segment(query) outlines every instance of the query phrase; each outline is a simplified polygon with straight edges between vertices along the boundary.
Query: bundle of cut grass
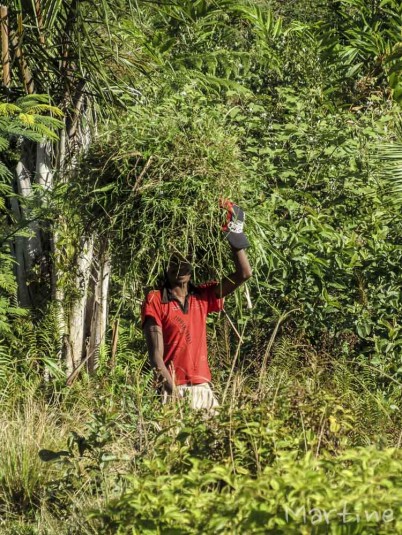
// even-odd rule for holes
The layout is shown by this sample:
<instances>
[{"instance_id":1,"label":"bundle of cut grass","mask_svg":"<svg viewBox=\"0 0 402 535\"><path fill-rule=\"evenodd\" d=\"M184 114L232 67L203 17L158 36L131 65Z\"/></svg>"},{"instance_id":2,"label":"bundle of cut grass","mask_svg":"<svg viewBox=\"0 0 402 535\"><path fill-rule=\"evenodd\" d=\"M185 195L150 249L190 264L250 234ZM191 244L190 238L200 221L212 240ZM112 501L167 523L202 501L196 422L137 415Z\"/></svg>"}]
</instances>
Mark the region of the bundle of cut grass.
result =
<instances>
[{"instance_id":1,"label":"bundle of cut grass","mask_svg":"<svg viewBox=\"0 0 402 535\"><path fill-rule=\"evenodd\" d=\"M123 120L109 126L99 137L82 163L80 170L81 179L75 184L73 199L77 202L77 195L84 198L79 204L86 206L89 225L96 225L97 231L113 236L115 264L129 275L130 283L135 287L154 284L166 265L171 254L191 255L199 277L221 276L229 250L220 230L224 215L219 207L219 198L224 197L241 203L247 175L235 137L226 124L226 110L223 106L209 107L201 95L184 98L180 95L166 100L159 108L137 107L131 110Z\"/></svg>"}]
</instances>

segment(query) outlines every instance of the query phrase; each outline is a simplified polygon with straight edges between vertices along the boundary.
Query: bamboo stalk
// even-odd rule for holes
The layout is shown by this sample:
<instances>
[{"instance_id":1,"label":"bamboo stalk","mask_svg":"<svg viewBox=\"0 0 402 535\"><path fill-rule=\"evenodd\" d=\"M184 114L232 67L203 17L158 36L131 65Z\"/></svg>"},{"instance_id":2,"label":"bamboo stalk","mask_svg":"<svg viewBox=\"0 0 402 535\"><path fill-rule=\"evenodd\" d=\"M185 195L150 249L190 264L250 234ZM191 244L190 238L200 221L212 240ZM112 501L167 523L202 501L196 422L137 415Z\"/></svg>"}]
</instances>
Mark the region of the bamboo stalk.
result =
<instances>
[{"instance_id":1,"label":"bamboo stalk","mask_svg":"<svg viewBox=\"0 0 402 535\"><path fill-rule=\"evenodd\" d=\"M39 41L41 45L45 45L45 38L43 32L43 20L41 7L40 2L40 0L35 0L35 9L38 28L39 36Z\"/></svg>"},{"instance_id":2,"label":"bamboo stalk","mask_svg":"<svg viewBox=\"0 0 402 535\"><path fill-rule=\"evenodd\" d=\"M93 355L93 352L90 352L82 361L71 373L67 378L66 383L67 386L72 386L72 385L85 365Z\"/></svg>"},{"instance_id":3,"label":"bamboo stalk","mask_svg":"<svg viewBox=\"0 0 402 535\"><path fill-rule=\"evenodd\" d=\"M223 311L232 328L240 340L242 339L242 335L240 334L225 309L223 309Z\"/></svg>"},{"instance_id":4,"label":"bamboo stalk","mask_svg":"<svg viewBox=\"0 0 402 535\"><path fill-rule=\"evenodd\" d=\"M2 66L3 84L5 87L9 87L11 82L10 67L9 37L8 24L8 10L7 6L1 5L0 8L0 15L1 37L1 58Z\"/></svg>"},{"instance_id":5,"label":"bamboo stalk","mask_svg":"<svg viewBox=\"0 0 402 535\"><path fill-rule=\"evenodd\" d=\"M32 74L28 66L22 51L20 44L20 39L17 34L14 34L11 41L15 56L20 72L21 77L24 85L25 90L27 94L32 94L35 92L34 87L34 83Z\"/></svg>"}]
</instances>

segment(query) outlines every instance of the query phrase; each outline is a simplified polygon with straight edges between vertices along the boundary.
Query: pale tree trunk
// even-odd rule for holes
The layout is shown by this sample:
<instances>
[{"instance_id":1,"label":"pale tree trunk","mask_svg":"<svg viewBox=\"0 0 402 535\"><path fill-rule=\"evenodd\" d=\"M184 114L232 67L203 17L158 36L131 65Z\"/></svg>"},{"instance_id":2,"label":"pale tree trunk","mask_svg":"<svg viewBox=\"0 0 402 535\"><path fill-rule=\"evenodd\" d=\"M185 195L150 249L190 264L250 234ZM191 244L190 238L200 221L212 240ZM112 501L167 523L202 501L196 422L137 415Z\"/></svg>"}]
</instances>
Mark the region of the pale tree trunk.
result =
<instances>
[{"instance_id":1,"label":"pale tree trunk","mask_svg":"<svg viewBox=\"0 0 402 535\"><path fill-rule=\"evenodd\" d=\"M73 304L67 314L69 318L65 337L64 354L66 360L68 377L74 372L80 364L86 362L88 371L93 372L97 368L100 345L104 342L107 324L109 286L111 270L111 265L107 239L99 240L96 231L91 231L86 237L82 238L81 249L76 267L76 286L81 288L81 295ZM81 100L77 100L76 111L82 115L79 123L75 120L70 122L70 129L67 136L68 140L69 160L70 170L75 166L79 154L87 150L91 141L91 127L95 128L94 119L91 115L91 111Z\"/></svg>"},{"instance_id":2,"label":"pale tree trunk","mask_svg":"<svg viewBox=\"0 0 402 535\"><path fill-rule=\"evenodd\" d=\"M85 356L88 343L87 330L87 303L91 293L91 282L92 266L94 259L94 234L81 238L77 258L77 262L75 268L75 286L80 288L81 294L79 298L75 300L70 309L65 311L68 318L67 331L67 337L69 344L66 349L65 353L67 372L67 377L71 376L73 372L82 362ZM67 174L72 173L76 165L79 154L87 150L90 143L90 137L89 126L85 120L85 116L81 116L77 128L71 130L71 120L67 121L64 146L64 153L61 154L65 163L64 168ZM82 106L79 111L82 112Z\"/></svg>"},{"instance_id":3,"label":"pale tree trunk","mask_svg":"<svg viewBox=\"0 0 402 535\"><path fill-rule=\"evenodd\" d=\"M98 261L93 263L92 280L92 293L89 297L87 305L87 326L89 327L88 338L88 343L86 349L86 356L88 360L87 368L90 373L95 371L98 365L99 350L102 344L105 340L108 312L108 300L111 271L111 262L106 240L101 243L98 253Z\"/></svg>"},{"instance_id":4,"label":"pale tree trunk","mask_svg":"<svg viewBox=\"0 0 402 535\"><path fill-rule=\"evenodd\" d=\"M36 157L36 182L42 187L47 190L53 190L53 176L52 161L53 155L52 144L49 142L42 142L37 144Z\"/></svg>"},{"instance_id":5,"label":"pale tree trunk","mask_svg":"<svg viewBox=\"0 0 402 535\"><path fill-rule=\"evenodd\" d=\"M76 269L76 282L80 295L74 302L71 307L68 324L68 331L70 355L65 355L70 359L66 362L67 372L68 376L80 365L84 354L86 341L84 336L86 319L86 311L91 272L91 268L93 260L94 247L93 238L82 238L80 245L80 250L77 258Z\"/></svg>"},{"instance_id":6,"label":"pale tree trunk","mask_svg":"<svg viewBox=\"0 0 402 535\"><path fill-rule=\"evenodd\" d=\"M53 267L52 274L52 294L57 310L59 335L61 343L59 357L66 369L68 378L80 364L85 350L84 346L85 340L85 317L86 303L89 285L93 252L93 240L83 237L80 241L79 249L76 255L75 276L75 286L80 289L80 295L70 307L66 308L66 296L62 281L64 274L63 247L60 242L62 235L68 231L68 223L65 216L61 214L53 231L52 244ZM74 169L74 165L80 151L86 149L90 143L79 148L69 127L70 121L66 118L64 127L60 132L56 158L60 183L67 183L70 176ZM77 137L80 133L78 128Z\"/></svg>"},{"instance_id":7,"label":"pale tree trunk","mask_svg":"<svg viewBox=\"0 0 402 535\"><path fill-rule=\"evenodd\" d=\"M37 144L36 149L36 165L35 180L38 185L47 191L51 191L53 188L53 173L52 169L53 149L51 142L47 141L44 141ZM45 382L50 380L50 374L48 368L45 368L44 375ZM47 236L47 240L50 241L50 252L52 249L52 240L51 236ZM53 277L53 268L51 271L51 277ZM59 346L61 349L62 345L59 341ZM50 298L53 296L49 296L48 299ZM50 266L50 259L49 264Z\"/></svg>"}]
</instances>

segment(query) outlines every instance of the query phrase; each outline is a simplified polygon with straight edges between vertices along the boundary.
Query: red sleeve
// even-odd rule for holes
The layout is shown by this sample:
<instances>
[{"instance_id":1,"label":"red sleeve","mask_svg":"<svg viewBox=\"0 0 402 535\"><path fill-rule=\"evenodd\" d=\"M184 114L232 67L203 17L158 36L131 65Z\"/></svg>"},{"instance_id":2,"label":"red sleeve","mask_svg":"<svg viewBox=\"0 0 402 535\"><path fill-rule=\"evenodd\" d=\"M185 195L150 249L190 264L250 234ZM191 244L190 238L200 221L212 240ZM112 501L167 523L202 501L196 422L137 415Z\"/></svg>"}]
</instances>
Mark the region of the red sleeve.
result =
<instances>
[{"instance_id":1,"label":"red sleeve","mask_svg":"<svg viewBox=\"0 0 402 535\"><path fill-rule=\"evenodd\" d=\"M215 294L215 290L218 285L218 282L211 282L207 283L197 286L203 295L204 299L206 299L208 303L207 313L219 312L223 310L224 306L224 298L217 298Z\"/></svg>"},{"instance_id":2,"label":"red sleeve","mask_svg":"<svg viewBox=\"0 0 402 535\"><path fill-rule=\"evenodd\" d=\"M146 298L142 304L141 311L141 322L142 326L143 326L147 317L153 317L158 326L162 327L161 312L161 306L160 291L151 291Z\"/></svg>"}]
</instances>

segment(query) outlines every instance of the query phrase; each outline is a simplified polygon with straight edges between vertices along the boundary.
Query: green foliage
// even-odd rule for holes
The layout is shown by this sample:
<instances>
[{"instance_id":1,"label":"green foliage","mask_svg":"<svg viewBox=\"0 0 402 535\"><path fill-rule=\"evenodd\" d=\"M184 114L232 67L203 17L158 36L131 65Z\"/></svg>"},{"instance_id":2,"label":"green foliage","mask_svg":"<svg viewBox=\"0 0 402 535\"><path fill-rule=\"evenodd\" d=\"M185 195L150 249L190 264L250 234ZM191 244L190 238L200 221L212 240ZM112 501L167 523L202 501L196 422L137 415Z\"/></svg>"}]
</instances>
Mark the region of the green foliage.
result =
<instances>
[{"instance_id":1,"label":"green foliage","mask_svg":"<svg viewBox=\"0 0 402 535\"><path fill-rule=\"evenodd\" d=\"M299 533L316 525L324 534L327 527L324 515L332 509L341 515L345 503L352 533L399 532L399 475L402 460L397 445L400 440L400 391L398 385L393 392L393 404L375 393L372 379L344 362L329 361L303 347L290 347L289 340L279 339L273 349L272 359L259 392L255 380L247 371L238 377L241 388L230 387L227 403L214 418L192 413L184 407L162 407L152 391L144 388L141 358L134 358L123 328L119 350L119 373L104 373L99 379L75 384L72 389L41 391L25 383L2 398L5 421L10 418L12 425L2 425L2 471L0 475L0 503L10 520L18 511L30 528L50 534L56 525L60 534L167 532L175 527L182 533L201 532L242 533L246 532ZM333 533L342 533L342 519L333 513L330 525ZM382 515L387 508L394 510L390 522L383 522ZM380 514L366 521L366 512ZM42 521L34 520L39 509ZM306 509L306 522L303 517L303 505Z\"/></svg>"},{"instance_id":2,"label":"green foliage","mask_svg":"<svg viewBox=\"0 0 402 535\"><path fill-rule=\"evenodd\" d=\"M39 142L45 139L53 140L57 139L57 130L62 127L62 123L57 117L62 117L62 112L56 107L49 105L49 98L45 95L29 95L18 99L13 103L4 102L0 103L0 153L2 157L2 161L0 161L0 194L5 197L11 196L12 190L9 184L12 177L11 169L7 167L8 153L11 141L15 141L23 138L35 142ZM0 200L0 212L2 219L2 223L5 219L4 214L5 209L4 198ZM2 243L5 236L0 236Z\"/></svg>"},{"instance_id":3,"label":"green foliage","mask_svg":"<svg viewBox=\"0 0 402 535\"><path fill-rule=\"evenodd\" d=\"M17 399L12 397L7 410L9 421L3 420L0 449L2 460L0 471L0 508L3 516L6 512L12 515L20 515L23 511L39 505L43 495L45 484L50 475L50 470L46 467L41 466L37 444L41 444L44 447L54 447L61 438L51 434L58 416L42 402L38 402L32 394L32 386L22 382L19 386L22 390L25 386L23 403L19 404ZM8 401L3 399L3 406Z\"/></svg>"},{"instance_id":4,"label":"green foliage","mask_svg":"<svg viewBox=\"0 0 402 535\"><path fill-rule=\"evenodd\" d=\"M92 96L94 101L103 104L101 111L113 112L113 105L124 100L121 94L135 96L135 75L140 71L147 71L147 61L153 61L145 51L137 52L137 38L141 36L141 31L130 23L136 8L128 1L100 2L92 1L81 2L52 0L41 3L40 11L29 1L11 0L9 10L10 31L16 37L37 92L51 95L54 102L70 114L69 105L75 106L77 97L85 86L87 94ZM21 85L18 71L22 63L18 60L11 63L12 85L18 95L26 89L26 80Z\"/></svg>"},{"instance_id":5,"label":"green foliage","mask_svg":"<svg viewBox=\"0 0 402 535\"><path fill-rule=\"evenodd\" d=\"M160 461L149 464L147 478L132 476L128 478L128 488L121 498L111 501L106 508L91 516L100 519L99 533L271 533L275 534L304 533L325 533L342 534L347 523L348 533L358 534L399 532L400 497L397 490L400 484L399 477L401 459L398 450L387 450L380 452L374 450L354 449L335 459L326 456L318 460L308 454L298 459L290 452L278 451L277 459L272 465L264 467L257 478L251 478L247 470L236 464L218 464L206 459L187 459L190 467L185 474L166 474L167 465ZM253 426L248 429L253 433Z\"/></svg>"},{"instance_id":6,"label":"green foliage","mask_svg":"<svg viewBox=\"0 0 402 535\"><path fill-rule=\"evenodd\" d=\"M388 129L395 123L391 113L384 117L381 102L356 115L337 110L318 99L310 99L285 88L272 104L260 99L261 105L265 105L265 115L242 106L234 116L242 130L250 133L242 149L250 154L249 164L256 177L267 176L267 181L259 186L261 199L251 215L270 237L271 255L263 244L253 265L260 278L261 312L266 298L271 306L282 311L300 309L292 318L300 330L317 341L318 329L323 335L332 337L334 354L340 351L369 353L378 338L390 340L384 321L393 324L399 304L390 298L400 286L398 265L400 261L399 233L400 217L389 204L385 204L377 164L377 143L386 138ZM381 361L395 371L394 363L400 361L397 343L389 346L389 357ZM365 343L356 340L354 345L347 342L354 331ZM256 189L257 179L249 185L248 198ZM384 357L383 349L379 349L379 354Z\"/></svg>"},{"instance_id":7,"label":"green foliage","mask_svg":"<svg viewBox=\"0 0 402 535\"><path fill-rule=\"evenodd\" d=\"M41 312L40 318L33 314L27 315L14 321L13 326L13 339L11 343L11 349L23 357L18 367L25 370L25 373L35 375L42 373L49 379L56 381L64 381L65 375L61 358L60 353L61 342L59 338L58 322L60 321L58 307L53 303Z\"/></svg>"},{"instance_id":8,"label":"green foliage","mask_svg":"<svg viewBox=\"0 0 402 535\"><path fill-rule=\"evenodd\" d=\"M341 58L350 65L348 76L355 75L358 71L362 76L359 82L373 88L376 83L389 86L392 90L395 101L400 102L401 92L400 76L401 70L401 53L400 42L401 20L401 6L399 2L393 0L382 2L373 2L371 5L361 0L347 0L339 2L338 15L339 30L343 33L345 40L341 54Z\"/></svg>"},{"instance_id":9,"label":"green foliage","mask_svg":"<svg viewBox=\"0 0 402 535\"><path fill-rule=\"evenodd\" d=\"M63 113L56 107L49 104L49 98L45 95L29 95L19 98L13 103L0 103L0 110L1 121L0 125L1 139L0 141L2 150L7 149L7 140L12 137L19 136L38 142L46 138L53 140L57 139L56 130L62 127L62 122L56 118L62 117Z\"/></svg>"}]
</instances>

